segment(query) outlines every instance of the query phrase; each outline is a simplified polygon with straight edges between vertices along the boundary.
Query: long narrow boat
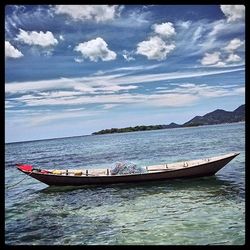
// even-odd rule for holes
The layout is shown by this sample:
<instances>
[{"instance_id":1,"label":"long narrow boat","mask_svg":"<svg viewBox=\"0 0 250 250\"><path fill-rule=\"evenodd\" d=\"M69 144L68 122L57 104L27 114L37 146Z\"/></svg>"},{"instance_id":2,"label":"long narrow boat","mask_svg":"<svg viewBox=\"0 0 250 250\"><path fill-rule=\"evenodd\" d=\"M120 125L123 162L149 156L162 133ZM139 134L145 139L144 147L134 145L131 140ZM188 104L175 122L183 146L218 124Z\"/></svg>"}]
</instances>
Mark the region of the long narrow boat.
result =
<instances>
[{"instance_id":1,"label":"long narrow boat","mask_svg":"<svg viewBox=\"0 0 250 250\"><path fill-rule=\"evenodd\" d=\"M26 174L50 186L69 186L94 185L107 184L124 183L141 182L154 181L178 178L186 178L210 176L216 173L240 153L237 153L231 153L219 156L196 160L187 161L150 166L146 166L143 173L121 174L113 175L110 168L102 169L58 170L53 170L37 169L31 165L23 164L17 164L17 169Z\"/></svg>"}]
</instances>

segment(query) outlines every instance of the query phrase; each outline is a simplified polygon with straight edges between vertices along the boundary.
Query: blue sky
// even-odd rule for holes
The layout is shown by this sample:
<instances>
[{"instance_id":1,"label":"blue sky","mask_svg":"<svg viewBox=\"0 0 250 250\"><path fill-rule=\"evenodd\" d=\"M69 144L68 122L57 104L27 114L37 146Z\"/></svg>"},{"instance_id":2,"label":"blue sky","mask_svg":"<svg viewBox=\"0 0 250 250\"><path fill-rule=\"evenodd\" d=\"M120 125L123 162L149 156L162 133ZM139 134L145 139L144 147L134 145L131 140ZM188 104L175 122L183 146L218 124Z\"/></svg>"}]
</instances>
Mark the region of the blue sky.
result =
<instances>
[{"instance_id":1,"label":"blue sky","mask_svg":"<svg viewBox=\"0 0 250 250\"><path fill-rule=\"evenodd\" d=\"M117 5L110 6L102 5L34 5L30 6L16 5L8 5L5 9L5 141L9 142L84 135L106 128L142 125L167 124L174 122L181 124L198 115L203 115L218 108L232 111L245 102L245 7L241 5Z\"/></svg>"}]
</instances>

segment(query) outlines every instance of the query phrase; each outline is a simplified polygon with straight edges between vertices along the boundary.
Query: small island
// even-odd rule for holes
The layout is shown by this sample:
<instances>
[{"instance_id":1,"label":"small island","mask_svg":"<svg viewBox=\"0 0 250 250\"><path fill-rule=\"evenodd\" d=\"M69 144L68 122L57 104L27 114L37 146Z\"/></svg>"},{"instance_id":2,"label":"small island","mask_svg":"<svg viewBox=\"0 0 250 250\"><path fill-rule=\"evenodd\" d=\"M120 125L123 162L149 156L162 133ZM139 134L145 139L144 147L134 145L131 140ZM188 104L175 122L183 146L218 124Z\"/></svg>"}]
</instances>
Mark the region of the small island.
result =
<instances>
[{"instance_id":1,"label":"small island","mask_svg":"<svg viewBox=\"0 0 250 250\"><path fill-rule=\"evenodd\" d=\"M117 133L133 132L138 131L146 131L151 130L168 129L172 128L189 127L219 124L227 123L231 123L245 121L245 104L243 104L233 111L227 111L220 109L218 109L212 112L208 113L203 116L196 116L187 122L181 125L179 124L173 123L173 122L167 125L150 125L146 126L144 125L132 127L118 128L114 128L101 130L97 132L92 133L92 135L108 134Z\"/></svg>"}]
</instances>

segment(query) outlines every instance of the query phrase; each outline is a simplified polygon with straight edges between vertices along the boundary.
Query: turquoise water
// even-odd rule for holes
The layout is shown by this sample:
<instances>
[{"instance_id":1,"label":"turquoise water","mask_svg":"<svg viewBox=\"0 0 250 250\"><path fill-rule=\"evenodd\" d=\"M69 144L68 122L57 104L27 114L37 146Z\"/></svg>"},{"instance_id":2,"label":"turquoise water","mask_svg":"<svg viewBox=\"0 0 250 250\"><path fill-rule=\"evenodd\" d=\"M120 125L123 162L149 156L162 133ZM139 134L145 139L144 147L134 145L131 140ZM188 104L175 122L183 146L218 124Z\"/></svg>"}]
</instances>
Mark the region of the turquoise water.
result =
<instances>
[{"instance_id":1,"label":"turquoise water","mask_svg":"<svg viewBox=\"0 0 250 250\"><path fill-rule=\"evenodd\" d=\"M5 243L12 245L132 245L241 245L245 243L245 123L230 124L139 132L105 135L89 136L6 144L5 151ZM240 154L214 176L184 180L177 180L140 184L125 184L105 186L88 186L80 188L68 187L49 187L23 174L15 169L15 163L20 162L33 164L43 168L76 168L80 167L97 168L112 166L117 162L127 160L142 166L149 164L153 164L201 158L223 154L237 150ZM24 178L20 184L11 186Z\"/></svg>"}]
</instances>

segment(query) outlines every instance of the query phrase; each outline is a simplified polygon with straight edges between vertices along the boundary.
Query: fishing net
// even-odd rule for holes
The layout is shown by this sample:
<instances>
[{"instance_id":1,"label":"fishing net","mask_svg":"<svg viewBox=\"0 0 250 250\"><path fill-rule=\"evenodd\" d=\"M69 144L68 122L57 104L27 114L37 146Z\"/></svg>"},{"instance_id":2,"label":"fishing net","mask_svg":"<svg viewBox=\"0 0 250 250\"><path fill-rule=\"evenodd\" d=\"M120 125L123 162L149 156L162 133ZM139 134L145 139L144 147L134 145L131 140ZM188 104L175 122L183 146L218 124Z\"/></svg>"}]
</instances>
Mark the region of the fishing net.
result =
<instances>
[{"instance_id":1,"label":"fishing net","mask_svg":"<svg viewBox=\"0 0 250 250\"><path fill-rule=\"evenodd\" d=\"M146 171L147 170L141 167L136 165L136 164L129 162L117 162L114 167L111 168L111 175L115 175L130 174L136 174L145 173Z\"/></svg>"}]
</instances>

